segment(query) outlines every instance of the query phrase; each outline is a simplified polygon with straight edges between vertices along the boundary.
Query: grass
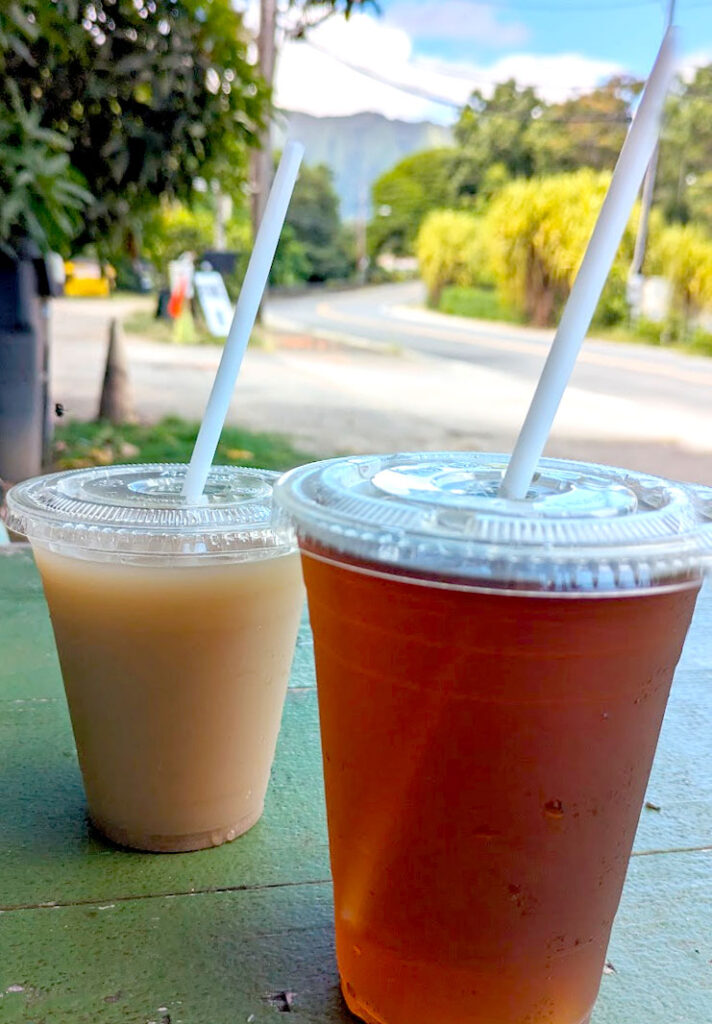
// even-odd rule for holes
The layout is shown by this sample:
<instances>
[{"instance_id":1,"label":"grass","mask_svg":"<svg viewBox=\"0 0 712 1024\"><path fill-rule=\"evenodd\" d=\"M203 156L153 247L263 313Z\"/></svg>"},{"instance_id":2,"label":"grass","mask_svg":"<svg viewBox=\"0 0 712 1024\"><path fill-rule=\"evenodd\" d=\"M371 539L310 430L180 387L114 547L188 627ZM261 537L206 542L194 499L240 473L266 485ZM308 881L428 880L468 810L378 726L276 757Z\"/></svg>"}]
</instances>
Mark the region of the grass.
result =
<instances>
[{"instance_id":1,"label":"grass","mask_svg":"<svg viewBox=\"0 0 712 1024\"><path fill-rule=\"evenodd\" d=\"M680 324L673 324L673 335L668 337L671 326L641 320L637 325L621 324L613 326L592 326L589 335L605 340L661 347L697 356L712 356L712 335L699 329L690 331L681 339L682 330ZM515 310L500 300L495 291L485 288L449 286L443 290L438 310L448 314L524 325L527 321Z\"/></svg>"},{"instance_id":2,"label":"grass","mask_svg":"<svg viewBox=\"0 0 712 1024\"><path fill-rule=\"evenodd\" d=\"M444 287L438 308L441 313L487 320L503 321L520 324L525 323L524 319L514 308L503 302L494 290L482 287L467 287L450 286Z\"/></svg>"},{"instance_id":3,"label":"grass","mask_svg":"<svg viewBox=\"0 0 712 1024\"><path fill-rule=\"evenodd\" d=\"M151 311L138 311L124 318L123 327L126 334L136 335L156 341L167 343L177 343L175 338L173 321L162 318L157 318ZM201 321L196 320L194 330L195 336L191 343L197 344L223 345L224 339L217 338L210 334Z\"/></svg>"},{"instance_id":4,"label":"grass","mask_svg":"<svg viewBox=\"0 0 712 1024\"><path fill-rule=\"evenodd\" d=\"M189 344L223 346L225 339L210 334L201 318L194 318L194 337L190 340L176 340L173 321L157 317L151 311L138 311L124 318L123 323L124 332L128 335L135 335L145 339L172 344L191 343ZM251 348L271 349L274 343L270 335L262 328L256 326L252 332L249 343Z\"/></svg>"},{"instance_id":5,"label":"grass","mask_svg":"<svg viewBox=\"0 0 712 1024\"><path fill-rule=\"evenodd\" d=\"M651 325L643 323L640 327L636 328L626 325L619 325L612 327L598 329L594 327L591 332L595 337L613 341L617 341L663 348L692 355L712 357L712 335L700 330L693 331L683 340L676 338L667 339L658 324Z\"/></svg>"},{"instance_id":6,"label":"grass","mask_svg":"<svg viewBox=\"0 0 712 1024\"><path fill-rule=\"evenodd\" d=\"M56 428L53 446L53 464L56 469L69 469L117 463L156 462L188 462L200 425L174 417L168 417L153 425L131 424L116 426L106 422L89 422L71 421ZM313 461L317 456L300 451L283 435L253 432L233 427L226 427L223 431L215 460L216 464L234 464L282 471L297 465Z\"/></svg>"}]
</instances>

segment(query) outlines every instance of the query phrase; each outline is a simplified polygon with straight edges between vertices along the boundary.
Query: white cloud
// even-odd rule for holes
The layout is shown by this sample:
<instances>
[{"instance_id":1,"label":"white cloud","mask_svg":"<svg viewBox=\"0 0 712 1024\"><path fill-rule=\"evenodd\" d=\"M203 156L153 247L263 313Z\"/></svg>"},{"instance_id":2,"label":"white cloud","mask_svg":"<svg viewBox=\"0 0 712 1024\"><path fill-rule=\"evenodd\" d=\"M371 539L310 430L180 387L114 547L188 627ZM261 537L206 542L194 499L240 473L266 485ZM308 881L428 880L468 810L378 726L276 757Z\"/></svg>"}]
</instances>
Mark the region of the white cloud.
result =
<instances>
[{"instance_id":1,"label":"white cloud","mask_svg":"<svg viewBox=\"0 0 712 1024\"><path fill-rule=\"evenodd\" d=\"M416 39L427 39L431 41L466 41L485 46L503 47L520 45L528 39L529 31L523 23L517 21L503 22L490 6L465 0L428 0L415 4L409 0L401 1L387 8L387 20L405 29Z\"/></svg>"},{"instance_id":2,"label":"white cloud","mask_svg":"<svg viewBox=\"0 0 712 1024\"><path fill-rule=\"evenodd\" d=\"M321 116L350 114L360 111L377 111L388 117L410 120L430 119L443 123L450 123L475 87L487 92L494 83L512 77L523 84L536 86L544 98L553 101L563 99L577 89L592 87L607 77L622 70L620 65L575 54L533 55L523 53L508 55L487 66L470 63L457 63L414 55L412 38L405 29L359 12L346 21L336 16L311 31L308 42L286 42L282 48L277 65L275 89L277 105ZM428 95L447 100L454 106L448 107L434 102ZM401 91L383 80L404 85L411 92ZM364 69L368 74L359 73L355 67Z\"/></svg>"},{"instance_id":3,"label":"white cloud","mask_svg":"<svg viewBox=\"0 0 712 1024\"><path fill-rule=\"evenodd\" d=\"M558 102L577 92L591 89L613 75L623 72L623 66L614 62L590 58L575 53L548 55L515 54L500 59L488 69L496 82L514 77L520 84L535 86L542 97L551 102Z\"/></svg>"},{"instance_id":4,"label":"white cloud","mask_svg":"<svg viewBox=\"0 0 712 1024\"><path fill-rule=\"evenodd\" d=\"M694 78L696 73L699 68L704 67L712 63L712 50L701 50L689 54L684 57L680 66L680 74L684 81L689 82Z\"/></svg>"}]
</instances>

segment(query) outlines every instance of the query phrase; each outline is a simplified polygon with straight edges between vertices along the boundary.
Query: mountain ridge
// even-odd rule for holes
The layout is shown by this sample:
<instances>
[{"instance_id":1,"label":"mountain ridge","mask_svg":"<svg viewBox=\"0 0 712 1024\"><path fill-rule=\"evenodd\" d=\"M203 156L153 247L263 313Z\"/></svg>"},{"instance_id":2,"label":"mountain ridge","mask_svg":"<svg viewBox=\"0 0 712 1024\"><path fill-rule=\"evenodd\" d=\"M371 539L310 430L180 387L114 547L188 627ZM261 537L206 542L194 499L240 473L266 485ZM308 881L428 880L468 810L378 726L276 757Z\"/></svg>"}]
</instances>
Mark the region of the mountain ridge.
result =
<instances>
[{"instance_id":1,"label":"mountain ridge","mask_svg":"<svg viewBox=\"0 0 712 1024\"><path fill-rule=\"evenodd\" d=\"M452 132L450 128L427 121L413 122L388 118L376 112L360 112L350 115L320 117L297 111L284 110L272 133L275 146L281 147L288 136L297 139L305 145L305 164L326 164L332 170L335 188L340 200L342 218L348 221L368 219L371 214L370 192L373 181L407 155L430 148L452 145Z\"/></svg>"}]
</instances>

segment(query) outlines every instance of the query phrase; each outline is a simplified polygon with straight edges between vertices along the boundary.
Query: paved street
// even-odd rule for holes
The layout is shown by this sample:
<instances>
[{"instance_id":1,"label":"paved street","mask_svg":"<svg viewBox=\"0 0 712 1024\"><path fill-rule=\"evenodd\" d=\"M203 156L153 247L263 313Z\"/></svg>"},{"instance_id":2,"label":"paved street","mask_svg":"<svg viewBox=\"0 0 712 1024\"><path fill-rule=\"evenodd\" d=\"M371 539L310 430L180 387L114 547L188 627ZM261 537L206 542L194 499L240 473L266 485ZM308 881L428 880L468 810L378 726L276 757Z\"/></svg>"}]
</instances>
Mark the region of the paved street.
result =
<instances>
[{"instance_id":1,"label":"paved street","mask_svg":"<svg viewBox=\"0 0 712 1024\"><path fill-rule=\"evenodd\" d=\"M443 316L423 309L420 284L404 284L269 300L266 323L276 332L272 348L249 350L230 412L230 420L252 428L288 432L299 446L314 453L449 447L509 450L523 417L551 339L550 332ZM612 462L712 484L712 361L645 346L587 341L556 422L548 453ZM61 300L53 304L53 391L72 417L85 418L96 414L109 319L150 300L115 298L111 300ZM210 346L175 346L129 337L127 347L138 416L149 419L173 412L192 419L201 416L221 350Z\"/></svg>"},{"instance_id":2,"label":"paved street","mask_svg":"<svg viewBox=\"0 0 712 1024\"><path fill-rule=\"evenodd\" d=\"M323 293L291 299L275 298L269 307L273 323L289 328L290 324L325 337L361 340L435 357L472 363L481 369L499 370L512 379L532 383L536 382L554 332L444 315L424 309L425 291L420 282L341 292L329 297ZM610 396L679 403L692 408L708 409L711 393L712 359L683 357L672 351L645 346L588 340L579 358L571 384L578 389Z\"/></svg>"}]
</instances>

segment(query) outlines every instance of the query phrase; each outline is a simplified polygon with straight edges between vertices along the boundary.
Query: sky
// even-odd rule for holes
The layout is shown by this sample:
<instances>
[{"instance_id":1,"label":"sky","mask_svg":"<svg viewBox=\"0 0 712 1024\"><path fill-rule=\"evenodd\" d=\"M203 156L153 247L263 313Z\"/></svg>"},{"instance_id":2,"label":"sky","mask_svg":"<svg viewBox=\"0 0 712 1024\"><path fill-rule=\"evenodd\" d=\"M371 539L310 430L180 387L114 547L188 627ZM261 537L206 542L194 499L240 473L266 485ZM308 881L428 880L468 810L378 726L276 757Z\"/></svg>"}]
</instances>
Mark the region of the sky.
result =
<instances>
[{"instance_id":1,"label":"sky","mask_svg":"<svg viewBox=\"0 0 712 1024\"><path fill-rule=\"evenodd\" d=\"M381 14L357 13L347 22L339 15L312 29L307 41L283 44L275 73L277 105L321 116L349 114L364 110L378 111L388 117L451 123L474 87L486 92L493 82L513 77L523 84L534 84L546 99L554 101L590 88L614 73L627 72L643 78L651 66L661 38L667 4L661 0L490 0L380 0ZM712 62L712 0L676 0L676 20L683 30L683 68L687 73L698 64ZM250 0L247 17L254 25L256 0ZM405 85L409 91L396 88L394 84Z\"/></svg>"}]
</instances>

